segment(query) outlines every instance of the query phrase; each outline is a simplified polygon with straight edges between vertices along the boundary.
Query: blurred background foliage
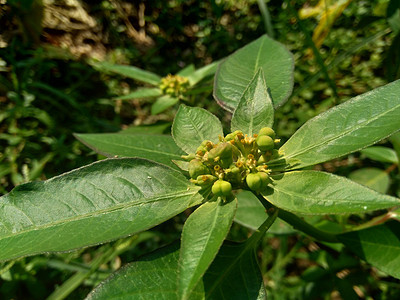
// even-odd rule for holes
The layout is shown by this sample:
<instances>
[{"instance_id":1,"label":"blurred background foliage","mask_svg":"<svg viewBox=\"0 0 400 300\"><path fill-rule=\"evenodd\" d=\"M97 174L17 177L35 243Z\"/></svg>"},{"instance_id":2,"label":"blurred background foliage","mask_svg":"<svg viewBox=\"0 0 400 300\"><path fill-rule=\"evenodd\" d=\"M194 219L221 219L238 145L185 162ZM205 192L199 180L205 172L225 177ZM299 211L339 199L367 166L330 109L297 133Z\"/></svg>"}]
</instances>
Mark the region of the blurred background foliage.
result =
<instances>
[{"instance_id":1,"label":"blurred background foliage","mask_svg":"<svg viewBox=\"0 0 400 300\"><path fill-rule=\"evenodd\" d=\"M73 138L73 132L114 132L136 125L162 124L158 128L167 133L177 105L160 114L151 114L151 99L117 99L147 84L116 74L103 72L93 65L98 61L135 66L163 77L177 72L193 64L196 69L221 59L265 33L284 44L295 56L295 90L288 102L277 111L275 127L278 134L284 141L308 119L352 97L394 80L400 78L400 1L396 0L297 0L239 0L187 1L179 0L155 1L0 0L0 195L8 192L16 185L33 180L43 180L92 162L100 158ZM278 235L266 237L258 254L270 299L400 299L400 282L357 260L344 250L331 245L317 244L305 236L285 231ZM81 299L98 283L123 264L178 237L182 222L188 214L182 214L151 231L112 243L70 253L36 256L0 264L0 299ZM400 196L399 171L400 137L394 136L389 140L385 140L376 148L314 167L349 177L384 192ZM193 99L193 105L206 108L227 122L231 116L212 101L211 81L205 81ZM388 217L389 211L379 215L328 217L340 225ZM250 234L248 230L236 224L229 235L232 240L241 240Z\"/></svg>"}]
</instances>

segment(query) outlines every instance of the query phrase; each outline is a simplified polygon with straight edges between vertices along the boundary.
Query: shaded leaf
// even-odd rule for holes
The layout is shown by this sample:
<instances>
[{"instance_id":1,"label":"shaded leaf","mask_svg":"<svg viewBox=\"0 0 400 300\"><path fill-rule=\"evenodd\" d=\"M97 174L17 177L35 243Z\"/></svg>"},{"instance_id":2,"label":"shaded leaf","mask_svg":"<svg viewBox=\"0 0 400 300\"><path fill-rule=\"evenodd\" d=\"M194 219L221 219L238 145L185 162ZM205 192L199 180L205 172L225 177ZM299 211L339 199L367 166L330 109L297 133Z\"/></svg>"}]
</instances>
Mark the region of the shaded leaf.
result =
<instances>
[{"instance_id":1,"label":"shaded leaf","mask_svg":"<svg viewBox=\"0 0 400 300\"><path fill-rule=\"evenodd\" d=\"M179 255L179 244L175 243L142 257L139 261L132 263L120 269L94 289L88 296L86 300L105 299L117 299L126 300L136 298L150 300L155 299L178 300L177 287L177 274ZM242 251L246 249L240 244L226 243L222 247L210 269L191 295L190 300L205 299L213 299L217 300L224 299L253 300L266 298L261 275L254 253L250 251ZM238 276L238 274L246 274L246 276Z\"/></svg>"},{"instance_id":2,"label":"shaded leaf","mask_svg":"<svg viewBox=\"0 0 400 300\"><path fill-rule=\"evenodd\" d=\"M150 134L152 135L136 134L106 133L104 134L74 134L75 137L87 146L100 154L110 157L118 156L125 157L140 157L155 161L176 168L176 165L171 161L181 159L181 155L184 154L176 145L171 137L166 135L160 135Z\"/></svg>"},{"instance_id":3,"label":"shaded leaf","mask_svg":"<svg viewBox=\"0 0 400 300\"><path fill-rule=\"evenodd\" d=\"M223 136L223 132L221 122L212 114L202 108L194 107L189 107L181 104L173 122L172 131L172 135L176 143L181 149L187 153L195 153L197 149L204 140L210 140L215 143L219 141L219 136Z\"/></svg>"},{"instance_id":4,"label":"shaded leaf","mask_svg":"<svg viewBox=\"0 0 400 300\"><path fill-rule=\"evenodd\" d=\"M274 180L273 185L273 191L265 192L262 194L268 201L280 208L294 212L308 214L324 214L359 213L392 207L400 204L400 199L386 195L383 195L343 177L327 173L315 171L293 171L278 175L272 176Z\"/></svg>"},{"instance_id":5,"label":"shaded leaf","mask_svg":"<svg viewBox=\"0 0 400 300\"><path fill-rule=\"evenodd\" d=\"M348 177L352 180L356 182L366 186L380 193L384 194L388 191L390 184L390 178L388 174L383 170L376 168L364 168L351 172Z\"/></svg>"},{"instance_id":6,"label":"shaded leaf","mask_svg":"<svg viewBox=\"0 0 400 300\"><path fill-rule=\"evenodd\" d=\"M144 134L149 135L151 134L160 135L164 133L169 129L172 124L168 122L164 123L158 123L150 125L131 126L123 130L118 132L118 134L132 134L130 135L137 134ZM170 132L170 130L167 131Z\"/></svg>"},{"instance_id":7,"label":"shaded leaf","mask_svg":"<svg viewBox=\"0 0 400 300\"><path fill-rule=\"evenodd\" d=\"M225 242L216 258L205 275L201 284L205 292L204 294L198 292L197 288L192 295L194 298L202 295L202 299L213 299L217 300L221 299L256 300L266 299L266 294L260 270L253 247L247 248L245 242L241 244L237 243Z\"/></svg>"},{"instance_id":8,"label":"shaded leaf","mask_svg":"<svg viewBox=\"0 0 400 300\"><path fill-rule=\"evenodd\" d=\"M381 225L358 231L349 232L338 236L339 240L345 244L349 249L370 264L396 278L400 279L400 222L396 221L392 221Z\"/></svg>"},{"instance_id":9,"label":"shaded leaf","mask_svg":"<svg viewBox=\"0 0 400 300\"><path fill-rule=\"evenodd\" d=\"M155 115L160 113L179 102L179 98L168 96L170 95L165 95L161 97L160 97L155 101L151 107L151 114Z\"/></svg>"},{"instance_id":10,"label":"shaded leaf","mask_svg":"<svg viewBox=\"0 0 400 300\"><path fill-rule=\"evenodd\" d=\"M162 91L158 88L140 88L128 94L116 97L113 99L120 100L128 100L144 98L148 98L157 97L162 95Z\"/></svg>"},{"instance_id":11,"label":"shaded leaf","mask_svg":"<svg viewBox=\"0 0 400 300\"><path fill-rule=\"evenodd\" d=\"M157 85L161 82L161 77L156 74L133 66L113 64L106 62L99 62L94 64L95 68L101 71L111 72L119 74L129 78L134 79L141 82L148 83L153 85Z\"/></svg>"},{"instance_id":12,"label":"shaded leaf","mask_svg":"<svg viewBox=\"0 0 400 300\"><path fill-rule=\"evenodd\" d=\"M263 69L267 86L270 88L273 102L275 107L278 107L285 103L292 91L293 87L293 74L294 62L292 54L281 44L273 40L264 34L263 36L249 44L238 50L221 63L215 77L214 88L214 96L220 105L229 111L233 112L237 106L246 88L260 67Z\"/></svg>"},{"instance_id":13,"label":"shaded leaf","mask_svg":"<svg viewBox=\"0 0 400 300\"><path fill-rule=\"evenodd\" d=\"M238 208L236 212L234 221L243 226L250 229L255 230L261 226L266 220L268 216L264 207L253 193L249 191L240 191L236 196L238 200ZM279 219L277 219L272 225L268 231L269 233L276 234L290 234L295 232L295 230L285 222Z\"/></svg>"},{"instance_id":14,"label":"shaded leaf","mask_svg":"<svg viewBox=\"0 0 400 300\"><path fill-rule=\"evenodd\" d=\"M379 161L381 162L385 162L398 164L399 162L396 152L392 149L387 147L379 146L373 146L367 148L360 151L362 155L373 160Z\"/></svg>"},{"instance_id":15,"label":"shaded leaf","mask_svg":"<svg viewBox=\"0 0 400 300\"><path fill-rule=\"evenodd\" d=\"M191 75L195 70L195 68L193 64L189 64L189 65L182 69L177 73L175 74L183 77L187 77Z\"/></svg>"},{"instance_id":16,"label":"shaded leaf","mask_svg":"<svg viewBox=\"0 0 400 300\"><path fill-rule=\"evenodd\" d=\"M250 136L259 132L260 129L264 127L272 127L274 119L274 109L272 101L266 85L263 70L260 68L254 77L250 82L239 101L238 105L232 116L231 127L231 131L240 130Z\"/></svg>"},{"instance_id":17,"label":"shaded leaf","mask_svg":"<svg viewBox=\"0 0 400 300\"><path fill-rule=\"evenodd\" d=\"M103 160L43 182L35 182L19 185L8 194L0 198L0 261L23 256L53 251L64 251L105 242L146 230L167 220L188 208L202 201L202 197L197 193L199 188L188 181L180 172L148 160L125 158Z\"/></svg>"},{"instance_id":18,"label":"shaded leaf","mask_svg":"<svg viewBox=\"0 0 400 300\"><path fill-rule=\"evenodd\" d=\"M187 76L188 79L191 86L193 86L205 78L212 75L216 72L219 61L216 61L199 69Z\"/></svg>"},{"instance_id":19,"label":"shaded leaf","mask_svg":"<svg viewBox=\"0 0 400 300\"><path fill-rule=\"evenodd\" d=\"M149 254L144 256L137 261L127 265L120 269L104 281L98 286L87 296L86 300L105 299L115 299L128 300L136 298L150 300L157 300L161 299L170 300L178 300L177 293L177 268L179 256L179 243L175 243L166 247L157 250Z\"/></svg>"}]
</instances>

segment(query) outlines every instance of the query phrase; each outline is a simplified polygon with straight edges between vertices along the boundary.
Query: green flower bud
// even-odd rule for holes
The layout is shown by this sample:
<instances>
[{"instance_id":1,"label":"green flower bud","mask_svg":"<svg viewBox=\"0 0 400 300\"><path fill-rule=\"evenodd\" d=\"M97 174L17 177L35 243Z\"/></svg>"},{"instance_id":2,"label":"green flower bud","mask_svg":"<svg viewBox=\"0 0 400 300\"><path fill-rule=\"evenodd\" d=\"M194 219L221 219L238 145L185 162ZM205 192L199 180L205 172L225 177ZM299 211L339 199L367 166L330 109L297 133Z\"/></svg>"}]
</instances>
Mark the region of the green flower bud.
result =
<instances>
[{"instance_id":1,"label":"green flower bud","mask_svg":"<svg viewBox=\"0 0 400 300\"><path fill-rule=\"evenodd\" d=\"M209 185L213 183L213 182L217 180L217 177L216 177L212 175L199 175L196 180L196 184L201 185L199 186L205 185Z\"/></svg>"},{"instance_id":2,"label":"green flower bud","mask_svg":"<svg viewBox=\"0 0 400 300\"><path fill-rule=\"evenodd\" d=\"M237 130L225 136L225 141L228 141L226 142L233 140L234 140L234 139L239 133L243 133L239 130Z\"/></svg>"},{"instance_id":3,"label":"green flower bud","mask_svg":"<svg viewBox=\"0 0 400 300\"><path fill-rule=\"evenodd\" d=\"M205 146L200 145L196 150L196 154L200 155L204 155L208 150L207 149Z\"/></svg>"},{"instance_id":4,"label":"green flower bud","mask_svg":"<svg viewBox=\"0 0 400 300\"><path fill-rule=\"evenodd\" d=\"M274 145L274 141L271 137L264 135L262 135L257 137L256 142L258 146L261 151L266 151L274 149L275 143Z\"/></svg>"},{"instance_id":5,"label":"green flower bud","mask_svg":"<svg viewBox=\"0 0 400 300\"><path fill-rule=\"evenodd\" d=\"M268 127L265 127L261 129L260 130L258 135L261 136L268 136L272 138L273 139L275 139L275 132L272 128Z\"/></svg>"},{"instance_id":6,"label":"green flower bud","mask_svg":"<svg viewBox=\"0 0 400 300\"><path fill-rule=\"evenodd\" d=\"M210 171L207 166L203 164L200 160L196 159L194 159L189 162L189 164L188 169L190 177L194 179L201 175L209 174L210 172Z\"/></svg>"},{"instance_id":7,"label":"green flower bud","mask_svg":"<svg viewBox=\"0 0 400 300\"><path fill-rule=\"evenodd\" d=\"M212 193L217 196L219 197L223 196L227 196L231 195L232 189L231 183L227 181L222 180L218 180L213 184L212 189Z\"/></svg>"},{"instance_id":8,"label":"green flower bud","mask_svg":"<svg viewBox=\"0 0 400 300\"><path fill-rule=\"evenodd\" d=\"M191 160L195 158L195 154L189 154L187 155L182 155L181 158L183 158L185 160L190 162Z\"/></svg>"}]
</instances>

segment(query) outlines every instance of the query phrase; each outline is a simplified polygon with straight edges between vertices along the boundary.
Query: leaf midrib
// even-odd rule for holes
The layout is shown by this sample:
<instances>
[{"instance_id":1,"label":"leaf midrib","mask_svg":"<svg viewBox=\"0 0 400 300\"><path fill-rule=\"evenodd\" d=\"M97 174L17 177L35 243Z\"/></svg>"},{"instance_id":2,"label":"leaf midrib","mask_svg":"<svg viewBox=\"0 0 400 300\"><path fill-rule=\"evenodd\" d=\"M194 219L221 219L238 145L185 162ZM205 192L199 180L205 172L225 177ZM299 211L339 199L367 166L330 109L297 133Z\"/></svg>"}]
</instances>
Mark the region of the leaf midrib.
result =
<instances>
[{"instance_id":1,"label":"leaf midrib","mask_svg":"<svg viewBox=\"0 0 400 300\"><path fill-rule=\"evenodd\" d=\"M315 197L311 197L303 196L306 194L290 191L284 191L280 189L275 186L274 189L275 190L283 194L304 199L308 201L309 199L311 204L315 206L315 202L331 202L331 201L342 204L346 202L357 203L365 203L364 200L351 199L351 200L342 199L342 200L338 199L328 198L329 199ZM387 198L390 196L382 195L378 195L388 200L392 198ZM365 210L365 212L376 209L374 208L370 208ZM372 201L370 202L372 203L364 204L362 205L368 205L376 203ZM392 204L395 205L395 203Z\"/></svg>"},{"instance_id":2,"label":"leaf midrib","mask_svg":"<svg viewBox=\"0 0 400 300\"><path fill-rule=\"evenodd\" d=\"M49 223L37 226L32 226L25 230L18 231L18 233L13 233L6 235L0 236L0 241L7 238L16 236L32 231L42 230L59 225L77 221L84 219L88 217L94 217L103 214L111 213L116 211L133 207L145 204L145 205L150 204L156 202L160 200L167 200L171 199L175 197L180 198L187 196L194 196L197 192L197 190L190 189L189 192L186 188L182 194L182 192L178 192L167 194L163 194L163 196L153 197L148 198L139 198L138 201L133 202L133 201L122 203L103 209L97 210L93 212L88 213ZM146 199L146 201L142 200Z\"/></svg>"},{"instance_id":3,"label":"leaf midrib","mask_svg":"<svg viewBox=\"0 0 400 300\"><path fill-rule=\"evenodd\" d=\"M400 104L387 111L374 117L364 122L356 124L360 126L351 127L350 129L341 132L340 134L336 135L329 139L324 140L321 142L308 147L303 148L302 150L293 154L282 157L285 158L292 158L300 155L311 150L312 149L328 143L332 141L340 138L345 136L346 135L363 127L389 113L399 108ZM356 151L358 149L348 152L349 153Z\"/></svg>"},{"instance_id":4,"label":"leaf midrib","mask_svg":"<svg viewBox=\"0 0 400 300\"><path fill-rule=\"evenodd\" d=\"M169 156L177 158L181 158L180 155L169 152L163 151L159 151L146 148L142 148L129 145L127 145L116 143L110 143L102 141L94 140L93 139L90 141L94 141L98 143L102 143L108 145L112 145L130 149L132 149L147 152L158 154L160 154L164 156ZM97 148L99 147L90 146L92 148ZM90 139L91 138L87 139L90 140ZM87 143L89 144L90 143L86 142ZM106 152L108 151L103 151Z\"/></svg>"}]
</instances>

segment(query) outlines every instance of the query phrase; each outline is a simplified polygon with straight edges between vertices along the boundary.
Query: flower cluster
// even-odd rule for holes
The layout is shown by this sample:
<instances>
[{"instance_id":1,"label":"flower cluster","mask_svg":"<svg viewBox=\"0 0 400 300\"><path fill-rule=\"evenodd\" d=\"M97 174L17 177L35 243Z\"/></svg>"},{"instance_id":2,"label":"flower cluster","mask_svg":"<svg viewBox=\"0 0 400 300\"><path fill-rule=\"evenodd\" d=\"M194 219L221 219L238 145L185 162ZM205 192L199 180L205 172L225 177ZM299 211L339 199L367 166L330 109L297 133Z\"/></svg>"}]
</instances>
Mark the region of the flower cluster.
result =
<instances>
[{"instance_id":1,"label":"flower cluster","mask_svg":"<svg viewBox=\"0 0 400 300\"><path fill-rule=\"evenodd\" d=\"M238 130L223 137L220 137L219 143L215 144L208 140L204 141L197 149L196 153L182 157L190 161L188 169L191 181L198 185L206 188L211 186L211 191L213 195L221 197L231 197L233 189L248 189L258 193L264 190L272 182L269 176L272 170L268 168L267 164L270 160L279 158L280 154L276 148L280 140L275 138L275 134L274 130L268 127L264 127L258 133L251 136L245 135L242 131Z\"/></svg>"},{"instance_id":2,"label":"flower cluster","mask_svg":"<svg viewBox=\"0 0 400 300\"><path fill-rule=\"evenodd\" d=\"M172 75L170 74L165 77L161 79L160 88L164 94L169 95L175 97L181 98L185 93L189 87L189 82L188 78L177 75Z\"/></svg>"}]
</instances>

